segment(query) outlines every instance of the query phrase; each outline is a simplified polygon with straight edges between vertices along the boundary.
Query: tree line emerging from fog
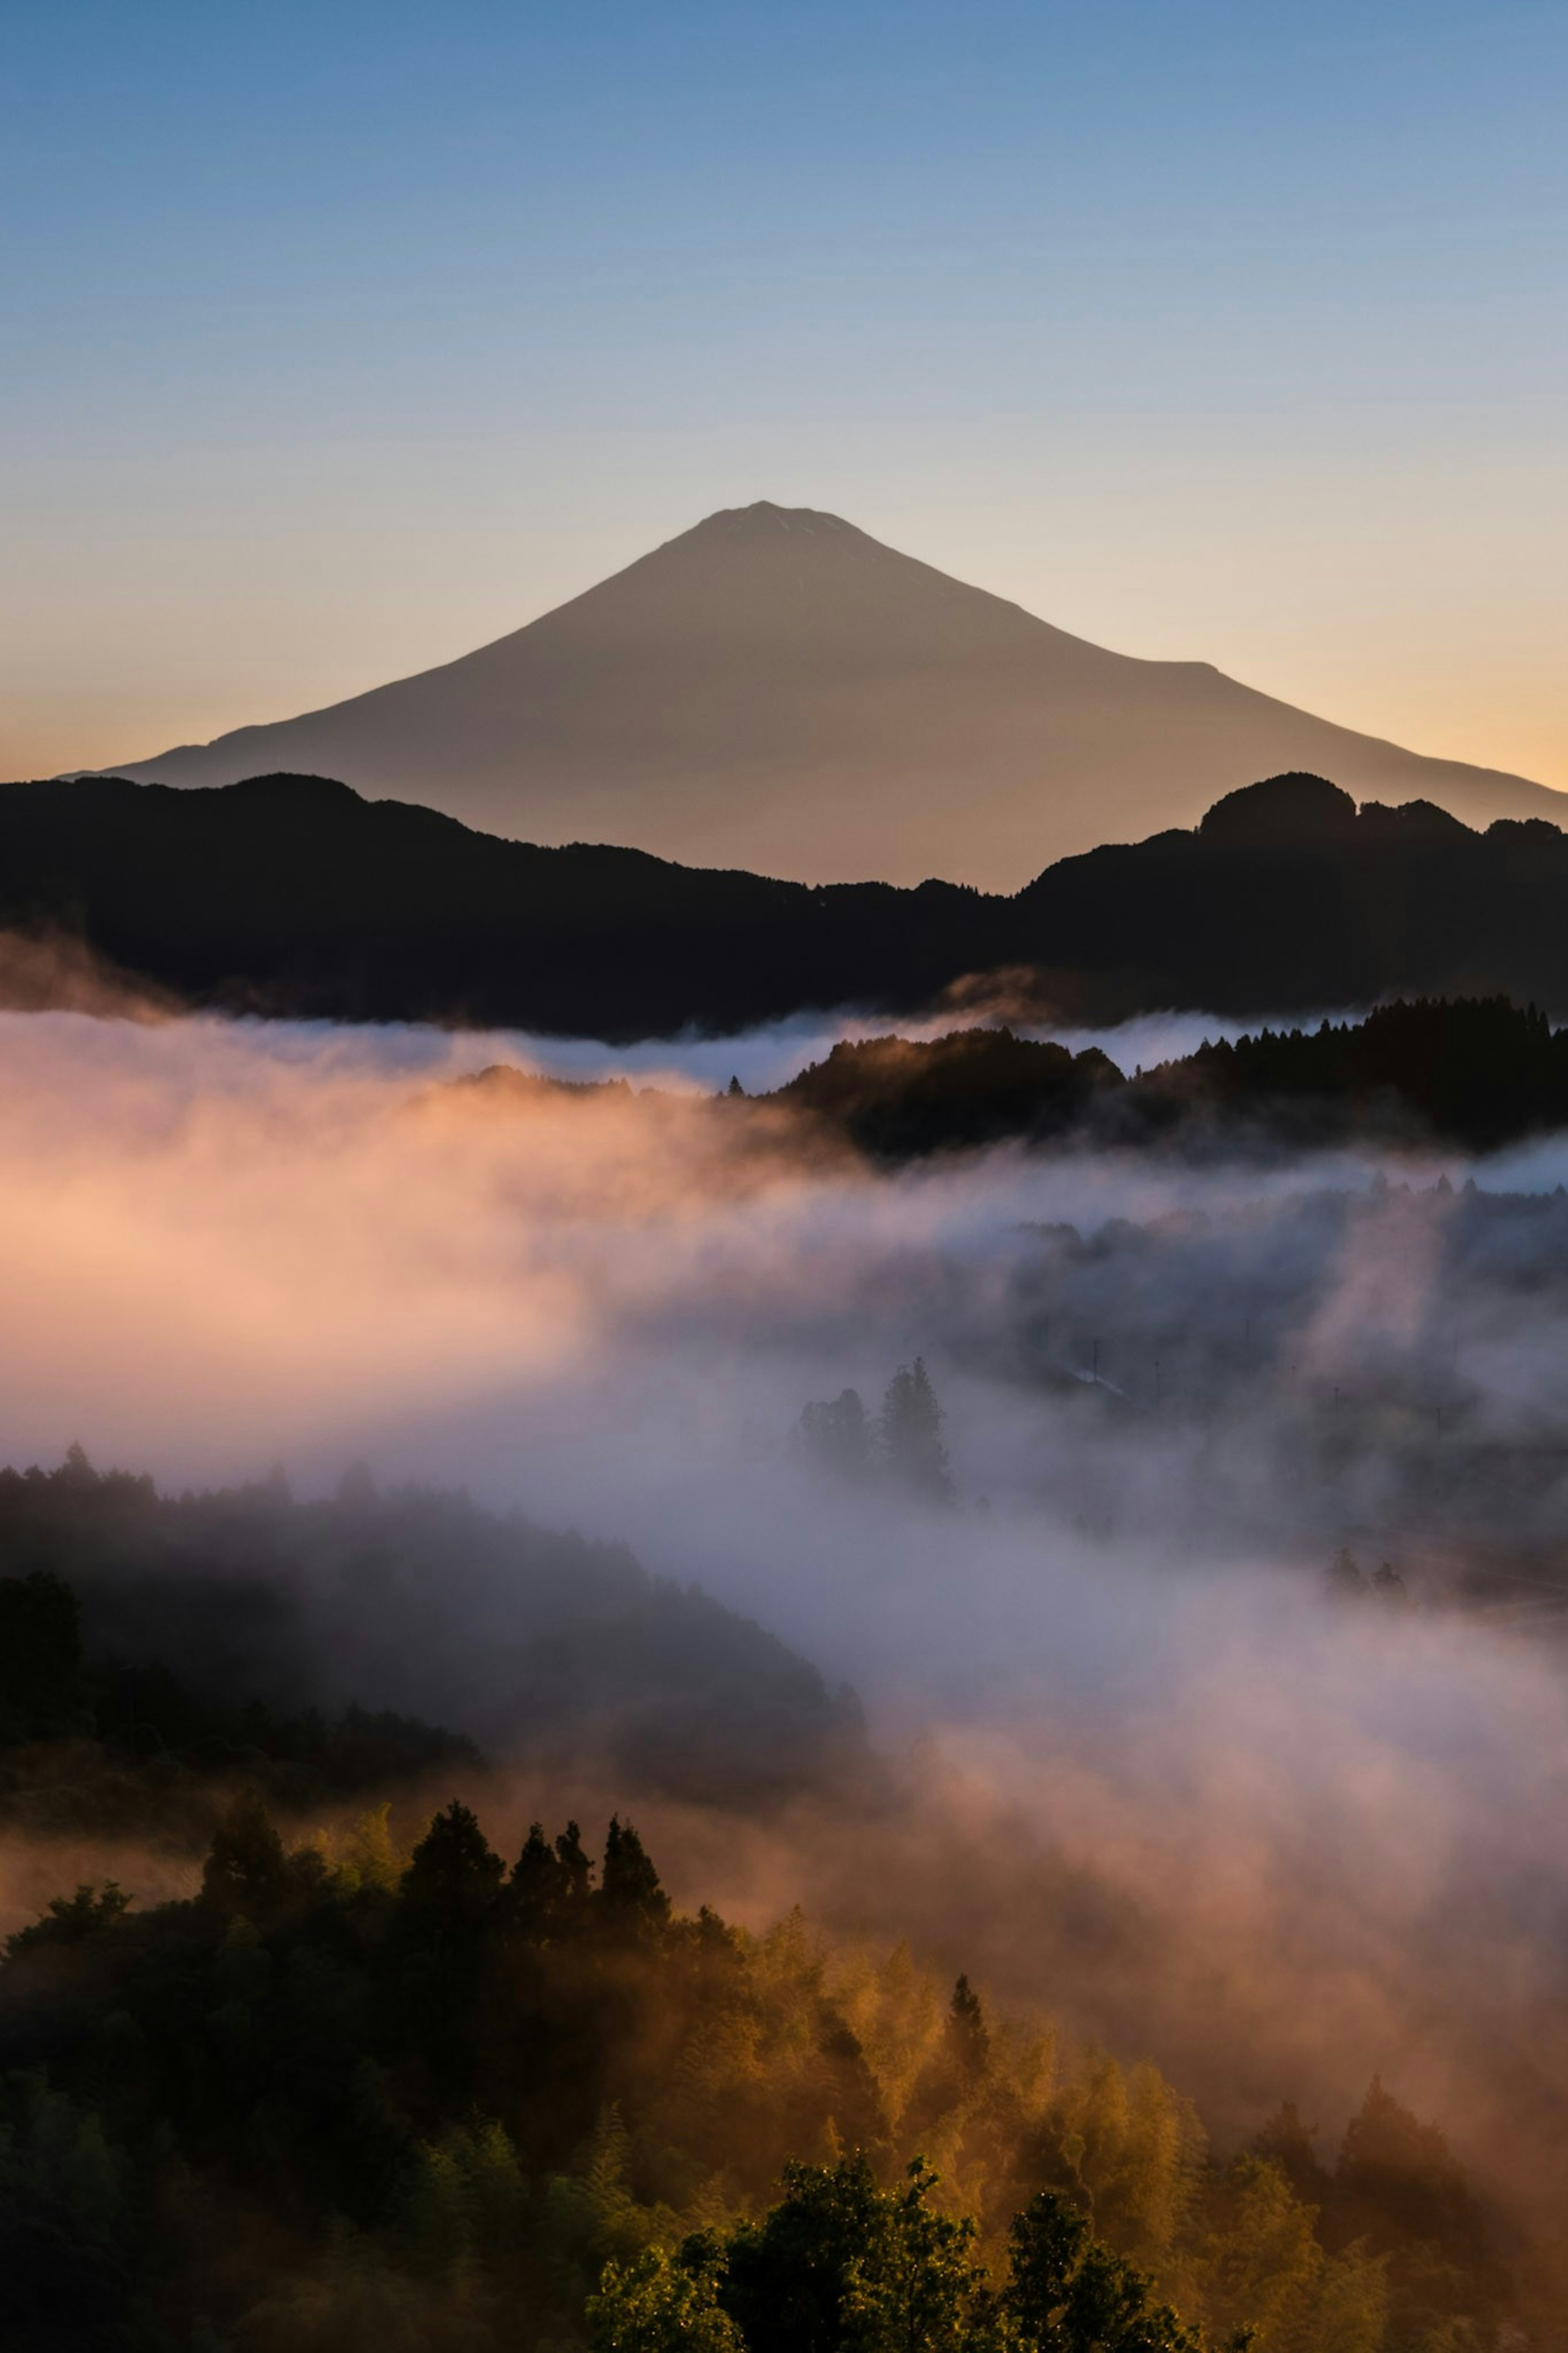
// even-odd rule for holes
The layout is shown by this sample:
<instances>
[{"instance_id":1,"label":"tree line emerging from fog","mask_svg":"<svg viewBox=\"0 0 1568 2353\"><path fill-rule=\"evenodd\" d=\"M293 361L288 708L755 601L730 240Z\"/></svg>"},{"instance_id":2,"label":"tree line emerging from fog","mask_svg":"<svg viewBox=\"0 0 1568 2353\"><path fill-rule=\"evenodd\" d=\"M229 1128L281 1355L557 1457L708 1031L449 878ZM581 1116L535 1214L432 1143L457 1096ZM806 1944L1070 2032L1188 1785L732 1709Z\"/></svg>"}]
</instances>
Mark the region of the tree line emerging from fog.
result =
<instances>
[{"instance_id":1,"label":"tree line emerging from fog","mask_svg":"<svg viewBox=\"0 0 1568 2353\"><path fill-rule=\"evenodd\" d=\"M574 1822L550 1839L537 1823L510 1865L459 1801L439 1811L410 1854L395 1852L382 1808L343 1836L288 1850L258 1799L241 1796L218 1826L195 1895L142 1913L112 1886L80 1888L11 1938L0 1979L0 2238L8 2344L23 2353L92 2348L248 2353L499 2353L501 2348L700 2353L1194 2353L1251 2331L1262 2353L1447 2353L1494 2345L1512 2299L1486 2219L1445 2142L1374 2082L1331 2166L1289 2106L1229 2158L1210 2147L1194 2109L1155 2069L1068 2049L1046 2024L994 2018L964 1978L945 1994L909 1954L817 1947L796 1915L763 1936L673 1909L635 1828L614 1819L596 1866Z\"/></svg>"},{"instance_id":2,"label":"tree line emerging from fog","mask_svg":"<svg viewBox=\"0 0 1568 2353\"><path fill-rule=\"evenodd\" d=\"M963 1028L929 1040L890 1036L839 1040L827 1055L769 1093L749 1097L735 1078L710 1108L719 1120L736 1124L755 1105L789 1120L762 1131L769 1146L847 1150L888 1168L931 1156L1012 1145L1272 1157L1355 1142L1400 1150L1440 1145L1480 1153L1568 1125L1568 1029L1555 1030L1541 1009L1498 997L1390 1001L1363 1018L1206 1041L1192 1053L1128 1076L1097 1046L1078 1050L999 1025ZM499 1064L451 1083L498 1111L522 1113L634 1100L627 1081L558 1081Z\"/></svg>"},{"instance_id":3,"label":"tree line emerging from fog","mask_svg":"<svg viewBox=\"0 0 1568 2353\"><path fill-rule=\"evenodd\" d=\"M1387 1003L1360 1021L1321 1022L1313 1029L1272 1030L1205 1043L1193 1053L1129 1078L1101 1051L1020 1037L1005 1027L963 1029L925 1043L891 1037L842 1043L770 1097L841 1135L872 1160L894 1164L933 1154L1015 1143L1037 1145L1074 1139L1103 1148L1309 1150L1356 1138L1401 1145L1436 1142L1479 1152L1568 1124L1568 1030L1555 1031L1542 1012L1497 997Z\"/></svg>"}]
</instances>

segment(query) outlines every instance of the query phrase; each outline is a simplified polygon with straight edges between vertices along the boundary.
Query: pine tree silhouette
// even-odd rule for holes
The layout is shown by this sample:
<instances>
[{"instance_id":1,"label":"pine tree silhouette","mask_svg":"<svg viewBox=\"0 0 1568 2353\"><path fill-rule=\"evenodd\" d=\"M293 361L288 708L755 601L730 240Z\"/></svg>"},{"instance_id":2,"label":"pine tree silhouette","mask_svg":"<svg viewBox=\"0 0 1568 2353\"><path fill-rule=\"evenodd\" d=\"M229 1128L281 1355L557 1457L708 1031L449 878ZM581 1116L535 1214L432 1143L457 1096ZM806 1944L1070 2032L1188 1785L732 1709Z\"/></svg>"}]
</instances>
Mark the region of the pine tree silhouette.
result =
<instances>
[{"instance_id":1,"label":"pine tree silhouette","mask_svg":"<svg viewBox=\"0 0 1568 2353\"><path fill-rule=\"evenodd\" d=\"M911 1493L931 1503L946 1504L952 1501L952 1486L948 1459L939 1433L944 1417L921 1357L916 1356L912 1366L900 1366L890 1382L884 1399L879 1426L881 1455L890 1477Z\"/></svg>"}]
</instances>

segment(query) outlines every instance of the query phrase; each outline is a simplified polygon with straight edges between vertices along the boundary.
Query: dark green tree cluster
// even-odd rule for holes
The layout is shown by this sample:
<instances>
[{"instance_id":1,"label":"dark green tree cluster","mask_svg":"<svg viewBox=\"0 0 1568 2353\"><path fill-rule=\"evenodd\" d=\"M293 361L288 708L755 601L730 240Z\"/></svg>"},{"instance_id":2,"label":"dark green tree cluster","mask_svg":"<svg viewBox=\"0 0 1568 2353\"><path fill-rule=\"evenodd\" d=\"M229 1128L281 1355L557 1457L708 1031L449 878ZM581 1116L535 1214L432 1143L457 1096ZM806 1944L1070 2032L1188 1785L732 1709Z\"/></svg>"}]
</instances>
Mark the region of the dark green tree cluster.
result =
<instances>
[{"instance_id":1,"label":"dark green tree cluster","mask_svg":"<svg viewBox=\"0 0 1568 2353\"><path fill-rule=\"evenodd\" d=\"M1167 1087L1184 1082L1216 1109L1253 1112L1309 1140L1345 1133L1426 1133L1472 1150L1489 1150L1536 1129L1562 1126L1568 1119L1568 1031L1556 1031L1534 1004L1521 1008L1501 995L1482 998L1422 998L1380 1005L1360 1023L1322 1023L1314 1030L1269 1031L1207 1044L1160 1079Z\"/></svg>"},{"instance_id":2,"label":"dark green tree cluster","mask_svg":"<svg viewBox=\"0 0 1568 2353\"><path fill-rule=\"evenodd\" d=\"M999 2285L977 2259L975 2221L939 2211L931 2203L940 2180L921 2158L910 2162L903 2186L882 2188L863 2155L830 2166L785 2168L784 2196L759 2222L741 2224L725 2238L710 2232L693 2234L672 2253L655 2247L630 2266L611 2263L587 2312L593 2353L1205 2353L1206 2339L1156 2297L1152 2281L1091 2235L1085 2220L1060 2195L1040 2191L1010 2223L1005 2273ZM1243 2328L1227 2339L1235 2353L1245 2353L1254 2332Z\"/></svg>"}]
</instances>

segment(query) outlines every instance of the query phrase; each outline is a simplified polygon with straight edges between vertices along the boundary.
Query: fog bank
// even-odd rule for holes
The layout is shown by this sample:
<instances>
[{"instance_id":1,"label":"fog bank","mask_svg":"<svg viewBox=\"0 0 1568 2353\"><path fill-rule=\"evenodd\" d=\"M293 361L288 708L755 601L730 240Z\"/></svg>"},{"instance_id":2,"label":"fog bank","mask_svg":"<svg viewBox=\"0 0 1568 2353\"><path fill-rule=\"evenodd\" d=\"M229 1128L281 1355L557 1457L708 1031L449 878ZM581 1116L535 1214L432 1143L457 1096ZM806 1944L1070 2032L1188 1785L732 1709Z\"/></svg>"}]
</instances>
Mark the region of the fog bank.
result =
<instances>
[{"instance_id":1,"label":"fog bank","mask_svg":"<svg viewBox=\"0 0 1568 2353\"><path fill-rule=\"evenodd\" d=\"M1568 1139L1548 1139L1488 1166L1343 1154L1243 1166L1006 1151L887 1177L808 1149L777 1114L697 1093L584 1097L447 1085L493 1058L494 1040L198 1022L119 1024L54 1015L0 1018L7 1119L0 1144L0 1419L10 1460L56 1459L67 1439L174 1484L254 1477L280 1459L300 1492L329 1488L355 1456L383 1482L465 1482L480 1500L631 1543L648 1567L748 1610L861 1692L896 1779L879 1811L810 1799L751 1826L595 1785L512 1791L514 1835L532 1810L635 1805L681 1894L758 1920L798 1899L836 1926L915 1936L1013 2000L1042 2001L1125 2050L1149 2049L1238 2130L1280 2096L1344 2109L1377 2066L1525 2192L1568 2148L1568 2058L1562 2027L1568 1872L1557 1828L1568 1799L1559 1555L1568 1453L1561 1372L1568 1344ZM921 1355L944 1409L953 1499L931 1508L885 1477L834 1478L795 1435L803 1404L856 1388L873 1411L891 1373ZM1368 1569L1389 1558L1409 1606L1323 1599L1323 1570L1347 1544Z\"/></svg>"}]
</instances>

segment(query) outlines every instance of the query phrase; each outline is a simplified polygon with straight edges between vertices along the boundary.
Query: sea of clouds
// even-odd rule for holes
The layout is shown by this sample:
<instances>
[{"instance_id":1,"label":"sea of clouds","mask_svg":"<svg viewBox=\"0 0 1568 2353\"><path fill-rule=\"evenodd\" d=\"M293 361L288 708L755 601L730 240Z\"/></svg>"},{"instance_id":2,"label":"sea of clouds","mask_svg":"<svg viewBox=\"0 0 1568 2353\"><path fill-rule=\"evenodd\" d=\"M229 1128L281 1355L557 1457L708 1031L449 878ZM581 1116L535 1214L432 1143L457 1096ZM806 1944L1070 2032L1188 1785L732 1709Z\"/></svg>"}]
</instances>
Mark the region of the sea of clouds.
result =
<instances>
[{"instance_id":1,"label":"sea of clouds","mask_svg":"<svg viewBox=\"0 0 1568 2353\"><path fill-rule=\"evenodd\" d=\"M644 1808L679 1893L757 1920L797 1899L837 1926L914 1936L1012 2000L1045 2003L1130 2055L1148 2049L1238 2132L1282 2095L1320 2102L1335 2125L1377 2067L1523 2193L1567 2152L1568 1712L1555 1547L1568 1470L1567 1138L1548 1138L1486 1163L1346 1152L1268 1163L1003 1150L883 1176L800 1139L774 1110L713 1100L732 1071L755 1091L831 1046L826 1027L626 1052L429 1031L47 1014L0 1016L0 1421L8 1460L55 1461L68 1440L173 1486L256 1478L281 1461L299 1493L324 1492L356 1457L384 1483L463 1483L482 1502L631 1543L647 1565L752 1614L859 1690L894 1777L878 1820L812 1802L740 1830L668 1805ZM856 1386L873 1409L891 1372L920 1355L944 1405L955 1498L934 1510L881 1482L846 1486L812 1466L795 1433L803 1404ZM1409 1608L1326 1602L1322 1572L1343 1543L1405 1578ZM635 1085L589 1099L454 1084L495 1063ZM1177 1050L1223 1025L1197 1017L1100 1039L1125 1066Z\"/></svg>"}]
</instances>

